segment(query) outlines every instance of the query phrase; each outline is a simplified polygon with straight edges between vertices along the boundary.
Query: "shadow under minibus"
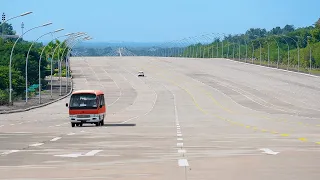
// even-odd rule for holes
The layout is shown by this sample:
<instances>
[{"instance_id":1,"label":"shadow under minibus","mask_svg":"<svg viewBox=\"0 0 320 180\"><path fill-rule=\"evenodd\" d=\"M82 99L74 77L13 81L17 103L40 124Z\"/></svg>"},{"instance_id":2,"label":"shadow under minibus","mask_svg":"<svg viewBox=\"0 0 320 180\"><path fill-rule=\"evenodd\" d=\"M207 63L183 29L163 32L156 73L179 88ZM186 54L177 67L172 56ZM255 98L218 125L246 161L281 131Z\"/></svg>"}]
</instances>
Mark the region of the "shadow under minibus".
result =
<instances>
[{"instance_id":1,"label":"shadow under minibus","mask_svg":"<svg viewBox=\"0 0 320 180\"><path fill-rule=\"evenodd\" d=\"M93 124L84 124L81 126L75 126L78 128L82 128L91 127L91 128L95 127L99 128L100 127L133 127L137 125L133 123L128 123L124 124L120 123L107 123L106 125L106 123L102 126L97 126Z\"/></svg>"}]
</instances>

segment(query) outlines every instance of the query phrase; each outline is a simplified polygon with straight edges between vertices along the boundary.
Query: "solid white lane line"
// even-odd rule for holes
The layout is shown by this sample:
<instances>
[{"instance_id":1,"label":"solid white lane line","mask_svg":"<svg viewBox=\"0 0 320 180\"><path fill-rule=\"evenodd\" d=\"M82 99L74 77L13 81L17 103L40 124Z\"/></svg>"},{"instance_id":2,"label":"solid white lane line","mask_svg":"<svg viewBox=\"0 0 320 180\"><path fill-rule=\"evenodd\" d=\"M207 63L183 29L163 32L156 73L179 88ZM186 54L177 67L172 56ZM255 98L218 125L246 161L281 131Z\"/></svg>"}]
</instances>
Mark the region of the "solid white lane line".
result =
<instances>
[{"instance_id":1,"label":"solid white lane line","mask_svg":"<svg viewBox=\"0 0 320 180\"><path fill-rule=\"evenodd\" d=\"M177 138L178 141L183 141L183 138Z\"/></svg>"},{"instance_id":2,"label":"solid white lane line","mask_svg":"<svg viewBox=\"0 0 320 180\"><path fill-rule=\"evenodd\" d=\"M186 153L186 150L184 149L180 149L179 148L178 153L183 153L181 154Z\"/></svg>"},{"instance_id":3,"label":"solid white lane line","mask_svg":"<svg viewBox=\"0 0 320 180\"><path fill-rule=\"evenodd\" d=\"M50 140L51 141L53 142L58 140L62 138L60 137L56 137Z\"/></svg>"},{"instance_id":4,"label":"solid white lane line","mask_svg":"<svg viewBox=\"0 0 320 180\"><path fill-rule=\"evenodd\" d=\"M184 167L189 166L187 159L179 159L178 161L178 165L181 167Z\"/></svg>"},{"instance_id":5,"label":"solid white lane line","mask_svg":"<svg viewBox=\"0 0 320 180\"><path fill-rule=\"evenodd\" d=\"M7 151L0 154L1 155L7 155L13 153L21 151L19 150L9 150L11 151Z\"/></svg>"},{"instance_id":6,"label":"solid white lane line","mask_svg":"<svg viewBox=\"0 0 320 180\"><path fill-rule=\"evenodd\" d=\"M183 143L177 143L177 147L183 147Z\"/></svg>"},{"instance_id":7,"label":"solid white lane line","mask_svg":"<svg viewBox=\"0 0 320 180\"><path fill-rule=\"evenodd\" d=\"M85 156L93 156L98 153L104 150L93 150L89 152L84 155Z\"/></svg>"},{"instance_id":8,"label":"solid white lane line","mask_svg":"<svg viewBox=\"0 0 320 180\"><path fill-rule=\"evenodd\" d=\"M40 146L44 144L45 143L37 143L33 144L29 145L29 146L34 147Z\"/></svg>"},{"instance_id":9,"label":"solid white lane line","mask_svg":"<svg viewBox=\"0 0 320 180\"><path fill-rule=\"evenodd\" d=\"M73 135L76 133L72 133L72 132L66 135L70 135L68 136Z\"/></svg>"}]
</instances>

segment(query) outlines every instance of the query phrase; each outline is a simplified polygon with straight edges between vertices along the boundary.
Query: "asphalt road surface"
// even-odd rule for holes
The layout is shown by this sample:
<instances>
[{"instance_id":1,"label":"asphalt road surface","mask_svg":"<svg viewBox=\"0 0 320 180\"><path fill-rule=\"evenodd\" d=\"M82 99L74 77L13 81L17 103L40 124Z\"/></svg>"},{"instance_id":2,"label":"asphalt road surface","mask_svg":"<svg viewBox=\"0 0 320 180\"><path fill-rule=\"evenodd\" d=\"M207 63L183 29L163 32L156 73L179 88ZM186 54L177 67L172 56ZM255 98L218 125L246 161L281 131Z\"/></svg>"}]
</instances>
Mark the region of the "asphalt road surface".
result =
<instances>
[{"instance_id":1,"label":"asphalt road surface","mask_svg":"<svg viewBox=\"0 0 320 180\"><path fill-rule=\"evenodd\" d=\"M59 180L85 179L90 180L102 179L123 180L182 180L186 179L201 180L207 179L232 180L302 180L320 180L320 78L221 59L195 59L144 57L78 57L71 60L75 89L100 89L104 91L108 107L105 127L88 126L72 128L68 120L68 110L65 106L68 98L42 108L22 113L0 115L0 179L19 180L38 180L42 179ZM137 77L137 72L141 70L145 72L146 77Z\"/></svg>"}]
</instances>

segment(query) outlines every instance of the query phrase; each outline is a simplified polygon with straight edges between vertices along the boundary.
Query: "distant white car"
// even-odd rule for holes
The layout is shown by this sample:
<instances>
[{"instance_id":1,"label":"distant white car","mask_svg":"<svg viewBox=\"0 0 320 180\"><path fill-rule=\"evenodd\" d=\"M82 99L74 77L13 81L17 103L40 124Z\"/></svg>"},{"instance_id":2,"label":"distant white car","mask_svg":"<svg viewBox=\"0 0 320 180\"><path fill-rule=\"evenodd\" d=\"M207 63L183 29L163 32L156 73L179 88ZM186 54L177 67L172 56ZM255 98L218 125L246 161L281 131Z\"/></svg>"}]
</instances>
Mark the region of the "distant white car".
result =
<instances>
[{"instance_id":1,"label":"distant white car","mask_svg":"<svg viewBox=\"0 0 320 180\"><path fill-rule=\"evenodd\" d=\"M138 77L141 76L145 77L144 76L144 72L143 71L139 71L138 73Z\"/></svg>"}]
</instances>

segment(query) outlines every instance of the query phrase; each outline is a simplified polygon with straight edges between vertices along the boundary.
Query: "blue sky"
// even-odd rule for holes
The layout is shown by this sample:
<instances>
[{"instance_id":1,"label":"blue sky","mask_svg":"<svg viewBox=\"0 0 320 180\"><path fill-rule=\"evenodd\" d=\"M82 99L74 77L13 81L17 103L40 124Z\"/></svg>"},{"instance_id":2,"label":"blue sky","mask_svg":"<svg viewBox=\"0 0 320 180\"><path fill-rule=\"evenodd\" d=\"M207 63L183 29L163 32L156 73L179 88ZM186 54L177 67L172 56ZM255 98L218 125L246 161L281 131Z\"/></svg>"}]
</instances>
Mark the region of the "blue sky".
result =
<instances>
[{"instance_id":1,"label":"blue sky","mask_svg":"<svg viewBox=\"0 0 320 180\"><path fill-rule=\"evenodd\" d=\"M26 34L24 38L27 40L33 40L44 33L61 28L65 28L64 32L60 32L57 36L70 32L85 31L93 37L93 42L123 41L138 42L164 42L176 40L198 35L215 32L232 34L243 33L248 29L252 27L270 29L277 26L282 27L287 24L292 24L296 27L302 27L312 25L320 16L319 10L320 4L320 0L218 0L119 0L51 0L3 0L0 4L0 10L6 13L7 18L20 14L27 11L33 11L33 14L10 21L13 25L18 34L21 34L21 22L25 23L25 30L49 21L54 23L50 26L32 31ZM46 36L41 40L51 40L50 36Z\"/></svg>"}]
</instances>

